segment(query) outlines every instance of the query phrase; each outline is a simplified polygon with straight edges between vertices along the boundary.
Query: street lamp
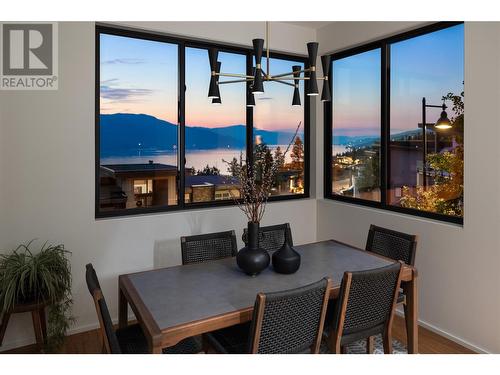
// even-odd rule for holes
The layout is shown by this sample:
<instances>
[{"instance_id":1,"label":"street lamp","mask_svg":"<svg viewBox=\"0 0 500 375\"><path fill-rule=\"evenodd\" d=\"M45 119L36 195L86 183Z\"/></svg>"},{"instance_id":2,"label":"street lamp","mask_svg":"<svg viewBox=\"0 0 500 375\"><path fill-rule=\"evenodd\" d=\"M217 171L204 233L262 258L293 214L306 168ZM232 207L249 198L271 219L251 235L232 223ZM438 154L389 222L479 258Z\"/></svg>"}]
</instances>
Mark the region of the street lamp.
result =
<instances>
[{"instance_id":1,"label":"street lamp","mask_svg":"<svg viewBox=\"0 0 500 375\"><path fill-rule=\"evenodd\" d=\"M426 157L428 152L427 147L427 126L432 124L426 124L426 108L441 108L442 110L440 117L434 125L434 128L442 130L449 129L452 127L451 121L448 118L446 111L447 107L444 100L442 105L434 105L426 104L426 99L424 96L422 99L422 117L423 139L424 144L423 149L423 187L427 186L427 178Z\"/></svg>"}]
</instances>

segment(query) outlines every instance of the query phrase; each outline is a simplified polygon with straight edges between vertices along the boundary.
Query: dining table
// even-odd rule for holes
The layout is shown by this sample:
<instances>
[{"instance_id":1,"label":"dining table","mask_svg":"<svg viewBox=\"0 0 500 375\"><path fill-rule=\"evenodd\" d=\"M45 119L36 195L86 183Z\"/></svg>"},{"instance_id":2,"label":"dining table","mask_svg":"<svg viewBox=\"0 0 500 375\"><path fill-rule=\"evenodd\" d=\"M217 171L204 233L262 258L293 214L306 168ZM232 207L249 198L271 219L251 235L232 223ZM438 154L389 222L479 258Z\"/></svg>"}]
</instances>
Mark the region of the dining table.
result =
<instances>
[{"instance_id":1,"label":"dining table","mask_svg":"<svg viewBox=\"0 0 500 375\"><path fill-rule=\"evenodd\" d=\"M280 274L274 271L271 265L259 274L253 277L247 275L238 268L234 257L194 264L162 268L120 275L119 280L119 328L125 328L128 323L128 307L130 306L146 337L151 353L161 353L163 348L175 345L183 339L246 322L251 321L256 295L260 292L266 293L286 290L304 286L328 276L333 282L329 292L330 298L334 299L338 297L341 281L345 271L360 271L382 267L394 263L392 259L334 240L318 242L294 246L295 250L301 255L301 265L297 272L290 274ZM407 353L418 353L418 273L416 267L404 264L402 272L402 288L406 298L407 328Z\"/></svg>"}]
</instances>

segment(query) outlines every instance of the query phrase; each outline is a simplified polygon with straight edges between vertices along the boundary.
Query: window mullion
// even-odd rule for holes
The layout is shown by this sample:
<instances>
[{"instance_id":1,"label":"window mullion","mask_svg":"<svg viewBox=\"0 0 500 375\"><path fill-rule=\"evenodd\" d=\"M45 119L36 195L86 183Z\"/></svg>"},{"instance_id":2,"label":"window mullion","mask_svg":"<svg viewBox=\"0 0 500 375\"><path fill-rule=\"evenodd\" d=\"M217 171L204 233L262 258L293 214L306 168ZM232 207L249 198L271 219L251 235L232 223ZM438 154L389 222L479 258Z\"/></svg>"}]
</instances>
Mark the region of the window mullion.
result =
<instances>
[{"instance_id":1,"label":"window mullion","mask_svg":"<svg viewBox=\"0 0 500 375\"><path fill-rule=\"evenodd\" d=\"M248 164L252 166L253 160L253 107L249 106L246 106L246 159ZM249 51L246 55L246 65L247 75L252 75L253 71L253 55ZM246 82L246 89L249 90L251 82ZM248 95L246 95L247 99L248 101Z\"/></svg>"},{"instance_id":2,"label":"window mullion","mask_svg":"<svg viewBox=\"0 0 500 375\"><path fill-rule=\"evenodd\" d=\"M381 139L380 160L381 164L380 173L381 202L382 206L386 206L388 201L387 196L390 179L390 169L389 164L390 160L389 153L389 136L390 132L389 128L390 110L390 98L389 94L390 88L390 48L387 43L383 43L381 47Z\"/></svg>"},{"instance_id":3,"label":"window mullion","mask_svg":"<svg viewBox=\"0 0 500 375\"><path fill-rule=\"evenodd\" d=\"M185 43L179 43L178 62L179 81L178 94L178 137L178 171L179 175L178 192L178 205L183 208L185 205L185 131L185 93L186 89L185 80Z\"/></svg>"}]
</instances>

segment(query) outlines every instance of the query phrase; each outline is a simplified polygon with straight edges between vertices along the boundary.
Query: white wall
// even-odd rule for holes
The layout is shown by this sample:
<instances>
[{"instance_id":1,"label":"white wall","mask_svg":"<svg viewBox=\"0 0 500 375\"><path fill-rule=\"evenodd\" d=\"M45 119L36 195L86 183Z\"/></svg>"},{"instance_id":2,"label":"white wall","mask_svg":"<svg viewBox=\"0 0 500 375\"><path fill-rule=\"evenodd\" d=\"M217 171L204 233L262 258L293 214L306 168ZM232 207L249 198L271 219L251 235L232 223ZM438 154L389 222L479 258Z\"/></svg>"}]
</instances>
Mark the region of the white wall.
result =
<instances>
[{"instance_id":1,"label":"white wall","mask_svg":"<svg viewBox=\"0 0 500 375\"><path fill-rule=\"evenodd\" d=\"M12 92L0 91L0 210L0 249L5 252L32 238L63 244L72 252L74 312L77 318L74 330L84 330L96 327L97 317L84 280L85 263L92 262L97 270L113 317L117 317L117 286L119 274L156 267L181 264L179 236L214 231L235 229L239 238L246 221L242 213L235 207L100 220L94 218L94 23L61 23L59 27L59 90L52 92ZM244 23L245 29L241 28L241 23L224 24L220 23L157 23L153 25L141 24L145 28L247 45L264 27L263 23ZM316 200L312 199L269 204L263 224L289 221L294 231L294 239L298 244L316 240ZM314 31L291 25L274 24L273 43L288 52L305 53L305 43L315 37ZM29 315L16 315L10 321L2 350L34 341Z\"/></svg>"},{"instance_id":2,"label":"white wall","mask_svg":"<svg viewBox=\"0 0 500 375\"><path fill-rule=\"evenodd\" d=\"M472 23L465 24L465 214L464 227L327 200L318 199L318 240L333 238L359 246L364 246L370 223L420 235L420 240L417 251L416 262L420 277L420 318L423 323L478 350L500 353L500 300L498 292L500 285L498 266L500 262L500 237L498 233L500 221L500 169L498 165L500 158L499 144L500 127L500 23ZM406 30L416 25L412 23L345 22L328 26L319 30L317 35L322 51L333 51ZM317 168L318 197L322 197L322 158ZM323 116L318 104L317 144L322 144L321 124Z\"/></svg>"}]
</instances>

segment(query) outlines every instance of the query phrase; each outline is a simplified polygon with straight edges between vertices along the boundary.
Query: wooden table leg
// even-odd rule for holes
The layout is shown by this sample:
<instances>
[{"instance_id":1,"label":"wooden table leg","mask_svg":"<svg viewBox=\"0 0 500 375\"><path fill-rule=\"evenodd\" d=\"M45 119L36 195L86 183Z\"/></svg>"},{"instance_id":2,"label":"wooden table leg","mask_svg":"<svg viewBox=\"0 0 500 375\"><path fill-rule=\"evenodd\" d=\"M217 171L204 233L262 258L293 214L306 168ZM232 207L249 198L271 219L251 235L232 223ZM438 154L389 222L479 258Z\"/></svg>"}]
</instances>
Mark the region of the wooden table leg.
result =
<instances>
[{"instance_id":1,"label":"wooden table leg","mask_svg":"<svg viewBox=\"0 0 500 375\"><path fill-rule=\"evenodd\" d=\"M120 287L119 290L119 328L125 328L128 324L128 303L126 298L124 294L121 289Z\"/></svg>"},{"instance_id":2,"label":"wooden table leg","mask_svg":"<svg viewBox=\"0 0 500 375\"><path fill-rule=\"evenodd\" d=\"M45 342L47 342L47 323L45 311L45 307L41 307L39 311L41 327L41 330L44 343Z\"/></svg>"},{"instance_id":3,"label":"wooden table leg","mask_svg":"<svg viewBox=\"0 0 500 375\"><path fill-rule=\"evenodd\" d=\"M162 354L162 347L158 346L154 346L152 349L152 353L155 354Z\"/></svg>"},{"instance_id":4,"label":"wooden table leg","mask_svg":"<svg viewBox=\"0 0 500 375\"><path fill-rule=\"evenodd\" d=\"M41 350L43 347L44 342L43 337L42 328L41 324L40 313L38 309L31 311L32 319L34 330L37 345Z\"/></svg>"},{"instance_id":5,"label":"wooden table leg","mask_svg":"<svg viewBox=\"0 0 500 375\"><path fill-rule=\"evenodd\" d=\"M407 340L407 348L409 354L414 354L418 353L418 284L418 275L417 270L413 270L412 280L404 283L403 287L406 297L407 311L407 315L406 319L408 319L407 326L407 331L408 335Z\"/></svg>"},{"instance_id":6,"label":"wooden table leg","mask_svg":"<svg viewBox=\"0 0 500 375\"><path fill-rule=\"evenodd\" d=\"M10 312L4 312L1 318L2 318L0 325L0 347L2 344L3 340L6 330L10 317Z\"/></svg>"}]
</instances>

